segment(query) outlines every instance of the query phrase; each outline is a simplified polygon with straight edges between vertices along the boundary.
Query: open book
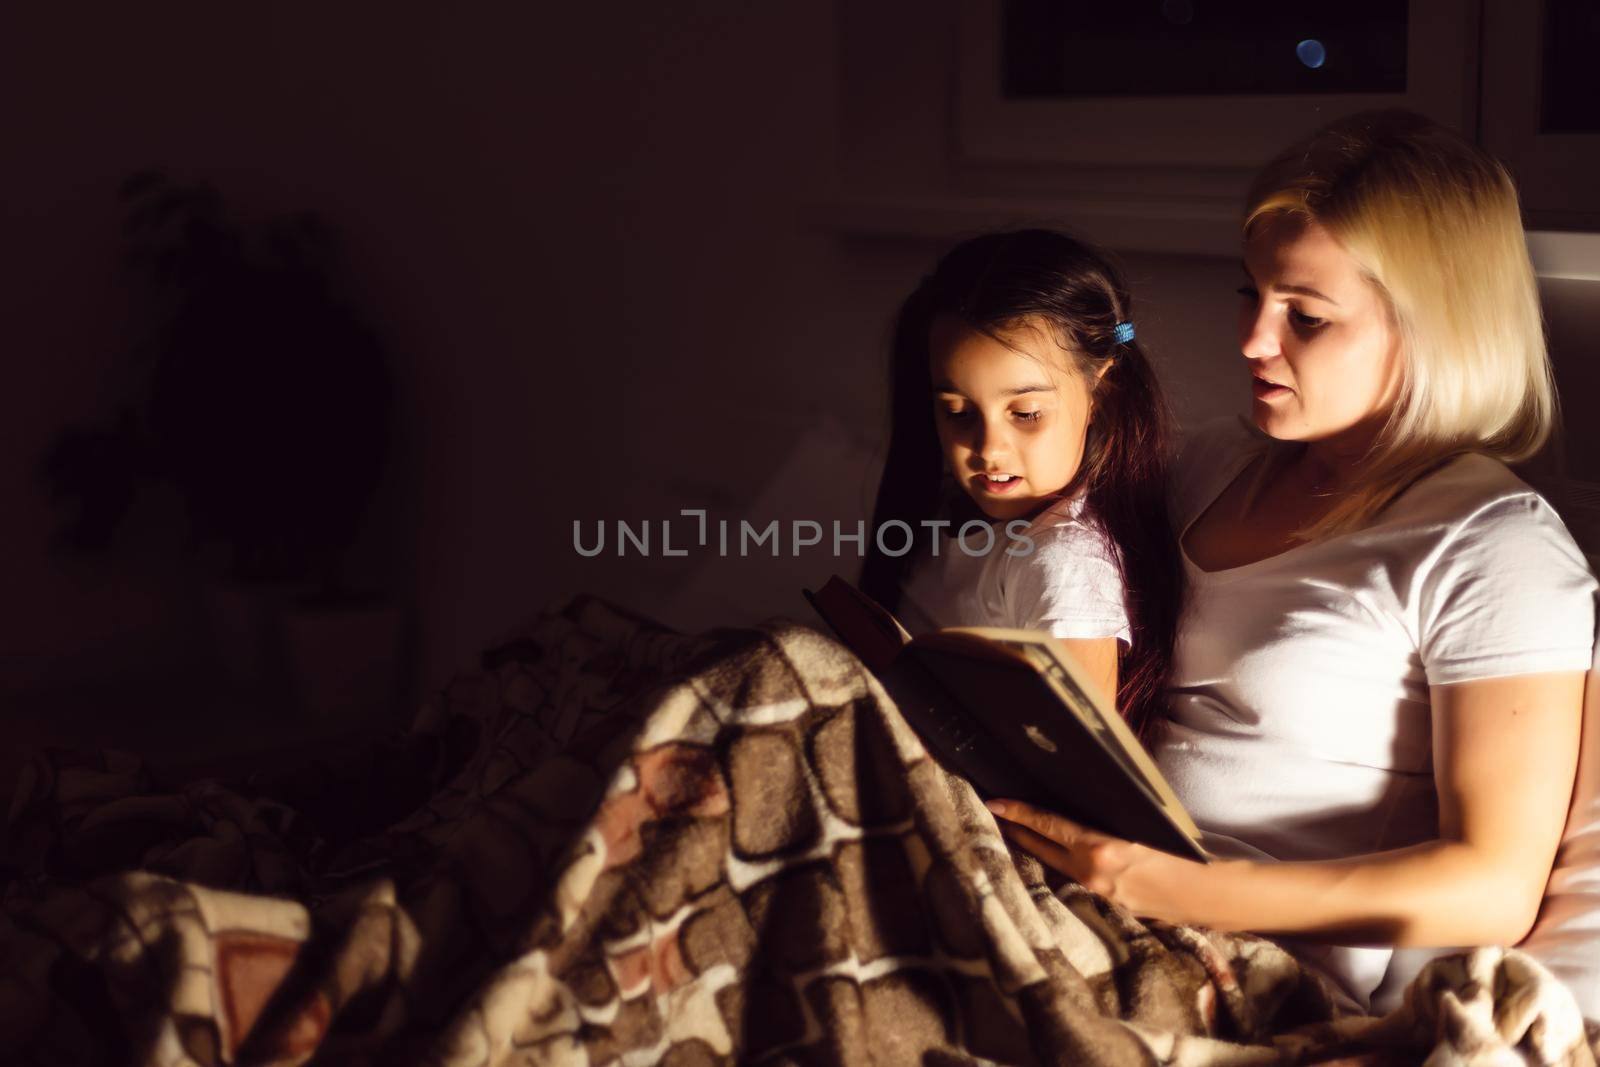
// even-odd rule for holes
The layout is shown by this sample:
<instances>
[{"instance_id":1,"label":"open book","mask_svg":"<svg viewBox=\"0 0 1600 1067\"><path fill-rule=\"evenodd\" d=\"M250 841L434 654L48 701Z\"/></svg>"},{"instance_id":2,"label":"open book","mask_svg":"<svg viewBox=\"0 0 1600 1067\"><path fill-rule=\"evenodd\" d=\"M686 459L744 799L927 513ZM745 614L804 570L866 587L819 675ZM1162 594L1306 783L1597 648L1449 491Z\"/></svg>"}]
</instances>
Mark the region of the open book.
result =
<instances>
[{"instance_id":1,"label":"open book","mask_svg":"<svg viewBox=\"0 0 1600 1067\"><path fill-rule=\"evenodd\" d=\"M876 675L936 760L972 783L981 796L1015 798L1109 834L1197 860L1208 861L1196 826L1127 724L1054 639L1044 632L991 628L950 628L912 638L894 616L846 581L834 575L818 592L803 591L820 616Z\"/></svg>"}]
</instances>

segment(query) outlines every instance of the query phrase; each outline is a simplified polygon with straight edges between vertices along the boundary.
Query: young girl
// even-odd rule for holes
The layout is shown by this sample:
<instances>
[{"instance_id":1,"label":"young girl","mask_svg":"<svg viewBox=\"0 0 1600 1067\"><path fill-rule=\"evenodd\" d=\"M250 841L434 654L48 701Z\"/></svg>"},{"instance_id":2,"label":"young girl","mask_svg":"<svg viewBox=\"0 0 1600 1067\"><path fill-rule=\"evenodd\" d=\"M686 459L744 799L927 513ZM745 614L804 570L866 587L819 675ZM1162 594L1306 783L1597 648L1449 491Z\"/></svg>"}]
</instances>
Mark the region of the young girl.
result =
<instances>
[{"instance_id":1,"label":"young girl","mask_svg":"<svg viewBox=\"0 0 1600 1067\"><path fill-rule=\"evenodd\" d=\"M1060 639L1116 702L1136 732L1152 718L1169 667L1182 576L1166 517L1164 489L1171 419L1152 369L1135 339L1126 287L1102 254L1058 232L1028 230L975 237L953 248L905 301L897 317L890 362L891 440L874 512L875 531L897 520L916 532L912 550L894 556L873 542L862 573L862 588L918 631L935 627L985 625L1045 630Z\"/></svg>"}]
</instances>

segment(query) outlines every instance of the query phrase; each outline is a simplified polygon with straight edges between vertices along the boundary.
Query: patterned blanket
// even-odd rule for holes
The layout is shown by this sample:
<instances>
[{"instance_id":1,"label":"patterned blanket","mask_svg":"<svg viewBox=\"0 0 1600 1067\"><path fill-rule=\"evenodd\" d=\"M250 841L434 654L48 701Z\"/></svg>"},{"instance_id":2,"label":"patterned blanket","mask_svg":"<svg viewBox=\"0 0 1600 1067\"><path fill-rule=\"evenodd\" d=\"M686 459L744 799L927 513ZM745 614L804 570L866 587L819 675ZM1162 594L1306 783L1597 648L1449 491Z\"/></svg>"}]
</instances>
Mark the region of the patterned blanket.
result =
<instances>
[{"instance_id":1,"label":"patterned blanket","mask_svg":"<svg viewBox=\"0 0 1600 1067\"><path fill-rule=\"evenodd\" d=\"M726 1064L1503 1064L1594 1064L1600 1031L1587 1033L1570 995L1524 954L1493 948L1434 962L1410 987L1403 1007L1384 1019L1340 1014L1322 981L1267 939L1140 921L1070 882L1052 887L1031 857L1011 854L972 790L934 765L876 681L841 645L793 622L685 637L584 597L542 618L485 657L482 671L454 680L404 736L343 747L245 781L160 783L133 757L42 755L24 776L6 826L0 930L0 1060L8 1064Z\"/></svg>"}]
</instances>

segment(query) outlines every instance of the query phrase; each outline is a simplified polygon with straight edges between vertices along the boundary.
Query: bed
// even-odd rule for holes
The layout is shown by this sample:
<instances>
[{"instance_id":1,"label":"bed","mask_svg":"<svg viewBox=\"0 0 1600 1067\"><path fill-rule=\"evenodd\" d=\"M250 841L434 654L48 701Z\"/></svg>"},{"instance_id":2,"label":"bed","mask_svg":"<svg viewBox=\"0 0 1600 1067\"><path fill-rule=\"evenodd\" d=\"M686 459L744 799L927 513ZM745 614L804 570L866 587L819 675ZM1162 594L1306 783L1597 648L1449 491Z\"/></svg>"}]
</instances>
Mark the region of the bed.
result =
<instances>
[{"instance_id":1,"label":"bed","mask_svg":"<svg viewBox=\"0 0 1600 1067\"><path fill-rule=\"evenodd\" d=\"M1490 948L1430 960L1409 984L1399 1008L1379 1018L1342 1013L1319 978L1267 939L1138 920L1070 882L1052 888L1032 858L1010 853L971 789L933 764L876 681L847 650L812 628L784 620L687 636L591 597L544 614L485 653L481 669L453 678L406 731L293 753L227 776L165 781L128 754L42 752L25 768L6 824L0 942L0 1042L7 1063L670 1064L762 1063L1379 1064L1594 1063L1600 1037L1565 984L1528 951Z\"/></svg>"}]
</instances>

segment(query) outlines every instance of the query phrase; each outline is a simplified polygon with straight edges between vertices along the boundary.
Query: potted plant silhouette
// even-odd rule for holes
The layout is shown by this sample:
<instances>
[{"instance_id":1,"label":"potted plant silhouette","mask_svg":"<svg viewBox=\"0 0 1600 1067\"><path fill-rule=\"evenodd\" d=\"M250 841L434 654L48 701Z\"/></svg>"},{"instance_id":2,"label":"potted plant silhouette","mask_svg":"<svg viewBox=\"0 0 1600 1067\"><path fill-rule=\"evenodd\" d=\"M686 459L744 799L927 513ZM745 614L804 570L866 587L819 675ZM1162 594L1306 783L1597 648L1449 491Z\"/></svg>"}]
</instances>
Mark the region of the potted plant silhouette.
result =
<instances>
[{"instance_id":1,"label":"potted plant silhouette","mask_svg":"<svg viewBox=\"0 0 1600 1067\"><path fill-rule=\"evenodd\" d=\"M256 685L279 673L273 660L294 654L282 644L285 614L343 614L373 610L374 596L354 592L346 580L347 557L383 473L390 432L391 391L386 355L375 332L336 286L337 240L316 214L304 213L251 225L236 218L209 185L182 185L157 172L143 172L124 182L126 262L136 313L130 393L107 424L65 431L46 456L41 467L49 492L71 512L58 531L58 544L81 550L107 546L141 486L161 479L175 486L184 503L192 538L215 569L214 603L223 604L214 625L234 673Z\"/></svg>"}]
</instances>

